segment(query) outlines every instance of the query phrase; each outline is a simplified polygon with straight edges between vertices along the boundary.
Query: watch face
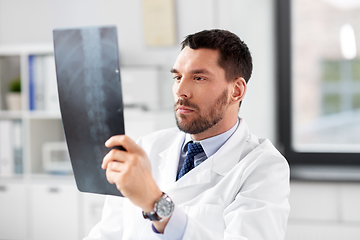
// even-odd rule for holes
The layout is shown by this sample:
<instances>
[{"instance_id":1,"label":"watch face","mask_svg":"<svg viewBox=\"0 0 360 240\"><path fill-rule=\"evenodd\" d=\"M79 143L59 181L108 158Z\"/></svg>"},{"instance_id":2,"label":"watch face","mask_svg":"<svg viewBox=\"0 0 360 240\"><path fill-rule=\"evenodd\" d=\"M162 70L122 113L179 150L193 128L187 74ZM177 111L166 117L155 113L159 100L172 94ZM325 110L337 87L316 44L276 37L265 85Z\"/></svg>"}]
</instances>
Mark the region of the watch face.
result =
<instances>
[{"instance_id":1,"label":"watch face","mask_svg":"<svg viewBox=\"0 0 360 240\"><path fill-rule=\"evenodd\" d=\"M158 202L156 208L156 212L158 216L162 218L166 218L170 216L173 210L173 206L174 208L172 201L168 198L161 198Z\"/></svg>"}]
</instances>

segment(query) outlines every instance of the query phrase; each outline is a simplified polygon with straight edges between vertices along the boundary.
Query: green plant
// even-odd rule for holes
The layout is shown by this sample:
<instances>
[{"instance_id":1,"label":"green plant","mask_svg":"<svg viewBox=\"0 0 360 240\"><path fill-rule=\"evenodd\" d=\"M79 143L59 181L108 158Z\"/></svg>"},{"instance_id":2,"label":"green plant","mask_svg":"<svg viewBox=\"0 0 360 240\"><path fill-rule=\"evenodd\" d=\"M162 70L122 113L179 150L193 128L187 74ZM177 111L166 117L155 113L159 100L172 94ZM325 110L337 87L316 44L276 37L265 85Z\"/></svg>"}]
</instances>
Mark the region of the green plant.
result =
<instances>
[{"instance_id":1,"label":"green plant","mask_svg":"<svg viewBox=\"0 0 360 240\"><path fill-rule=\"evenodd\" d=\"M21 92L21 80L19 76L18 78L16 78L10 81L9 87L9 91L12 92Z\"/></svg>"}]
</instances>

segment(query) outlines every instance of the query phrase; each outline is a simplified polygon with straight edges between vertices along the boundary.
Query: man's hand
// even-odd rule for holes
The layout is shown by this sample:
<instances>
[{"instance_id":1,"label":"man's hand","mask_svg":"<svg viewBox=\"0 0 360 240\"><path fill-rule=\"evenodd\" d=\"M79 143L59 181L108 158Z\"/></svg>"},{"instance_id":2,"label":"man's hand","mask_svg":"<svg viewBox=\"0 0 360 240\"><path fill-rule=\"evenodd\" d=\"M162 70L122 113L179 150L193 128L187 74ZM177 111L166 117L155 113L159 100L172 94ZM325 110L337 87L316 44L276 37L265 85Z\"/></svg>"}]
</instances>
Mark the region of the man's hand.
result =
<instances>
[{"instance_id":1,"label":"man's hand","mask_svg":"<svg viewBox=\"0 0 360 240\"><path fill-rule=\"evenodd\" d=\"M126 151L116 149L112 149L103 159L102 168L106 170L106 176L108 181L113 184L116 184L117 189L135 205L141 208L146 212L150 212L154 209L154 204L162 195L162 191L159 189L152 176L150 162L145 152L135 142L125 135L118 135L112 137L106 141L105 146L109 148L118 146L122 146Z\"/></svg>"}]
</instances>

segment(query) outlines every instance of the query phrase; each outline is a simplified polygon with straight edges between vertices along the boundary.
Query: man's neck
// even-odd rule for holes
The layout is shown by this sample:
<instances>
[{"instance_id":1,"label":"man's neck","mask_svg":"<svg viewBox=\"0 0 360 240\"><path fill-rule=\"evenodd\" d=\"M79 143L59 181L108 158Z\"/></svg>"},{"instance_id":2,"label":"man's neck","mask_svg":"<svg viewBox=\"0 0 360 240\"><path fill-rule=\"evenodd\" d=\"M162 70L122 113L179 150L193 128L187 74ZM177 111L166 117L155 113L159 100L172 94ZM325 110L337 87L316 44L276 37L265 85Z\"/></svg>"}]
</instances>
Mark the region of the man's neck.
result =
<instances>
[{"instance_id":1,"label":"man's neck","mask_svg":"<svg viewBox=\"0 0 360 240\"><path fill-rule=\"evenodd\" d=\"M219 122L210 128L198 134L191 134L191 138L195 141L199 141L212 137L216 136L225 132L229 130L234 126L238 119L237 115L236 117L231 119L231 121L223 122L225 120L223 119Z\"/></svg>"}]
</instances>

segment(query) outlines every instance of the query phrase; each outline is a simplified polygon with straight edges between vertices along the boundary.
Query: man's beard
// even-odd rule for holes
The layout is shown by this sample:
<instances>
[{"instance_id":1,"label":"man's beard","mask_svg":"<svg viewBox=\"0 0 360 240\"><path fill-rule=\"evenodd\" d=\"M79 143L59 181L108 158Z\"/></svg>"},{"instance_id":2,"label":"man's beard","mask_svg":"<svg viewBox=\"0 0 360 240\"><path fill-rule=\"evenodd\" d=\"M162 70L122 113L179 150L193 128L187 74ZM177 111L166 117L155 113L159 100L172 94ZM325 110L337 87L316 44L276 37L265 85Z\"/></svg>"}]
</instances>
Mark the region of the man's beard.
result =
<instances>
[{"instance_id":1,"label":"man's beard","mask_svg":"<svg viewBox=\"0 0 360 240\"><path fill-rule=\"evenodd\" d=\"M196 105L192 103L190 103L188 99L184 98L180 98L174 106L175 112L176 123L179 129L184 132L191 134L198 134L203 132L209 129L215 125L223 119L225 112L227 108L228 100L228 89L225 89L211 108L209 112L203 114L200 112L200 108ZM182 106L189 107L197 111L199 114L193 121L187 124L182 122L178 119L186 119L186 114L179 114L179 116L176 115L176 106Z\"/></svg>"}]
</instances>

